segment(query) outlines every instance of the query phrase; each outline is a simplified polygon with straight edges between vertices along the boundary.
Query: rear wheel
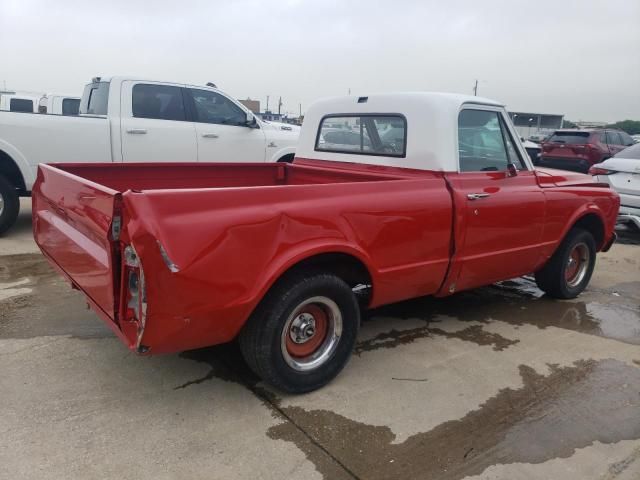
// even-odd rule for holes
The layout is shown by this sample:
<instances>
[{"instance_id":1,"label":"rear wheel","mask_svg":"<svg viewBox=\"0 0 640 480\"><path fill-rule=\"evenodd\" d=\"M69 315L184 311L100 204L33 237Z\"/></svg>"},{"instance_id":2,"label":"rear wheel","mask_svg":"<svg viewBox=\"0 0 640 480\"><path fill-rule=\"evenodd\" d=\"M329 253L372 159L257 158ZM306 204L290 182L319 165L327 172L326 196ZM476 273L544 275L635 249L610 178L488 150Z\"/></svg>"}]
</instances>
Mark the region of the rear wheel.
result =
<instances>
[{"instance_id":1,"label":"rear wheel","mask_svg":"<svg viewBox=\"0 0 640 480\"><path fill-rule=\"evenodd\" d=\"M592 234L585 230L578 228L574 228L567 235L558 249L543 268L535 274L536 283L544 292L553 297L563 299L575 298L585 289L589 282L595 265L596 251L595 241Z\"/></svg>"},{"instance_id":2,"label":"rear wheel","mask_svg":"<svg viewBox=\"0 0 640 480\"><path fill-rule=\"evenodd\" d=\"M279 282L267 295L250 318L240 335L240 347L244 357L251 369L265 381L286 392L301 393L317 389L329 382L343 369L351 354L359 327L360 315L358 303L349 285L337 276L326 273L291 276Z\"/></svg>"},{"instance_id":3,"label":"rear wheel","mask_svg":"<svg viewBox=\"0 0 640 480\"><path fill-rule=\"evenodd\" d=\"M19 212L19 198L15 187L7 180L4 177L0 176L0 235L6 231L14 224Z\"/></svg>"}]
</instances>

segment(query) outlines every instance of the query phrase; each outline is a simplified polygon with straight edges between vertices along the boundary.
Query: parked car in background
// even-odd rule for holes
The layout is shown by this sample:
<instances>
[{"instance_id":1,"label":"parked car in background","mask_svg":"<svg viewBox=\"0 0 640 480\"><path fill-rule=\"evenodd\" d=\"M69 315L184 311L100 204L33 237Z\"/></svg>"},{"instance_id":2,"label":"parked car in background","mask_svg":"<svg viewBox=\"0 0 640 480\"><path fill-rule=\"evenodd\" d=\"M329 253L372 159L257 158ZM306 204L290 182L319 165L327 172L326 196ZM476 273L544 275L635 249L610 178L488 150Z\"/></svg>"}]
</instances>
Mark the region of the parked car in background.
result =
<instances>
[{"instance_id":1,"label":"parked car in background","mask_svg":"<svg viewBox=\"0 0 640 480\"><path fill-rule=\"evenodd\" d=\"M635 143L640 143L640 134L633 134L635 135L631 135L631 136Z\"/></svg>"},{"instance_id":2,"label":"parked car in background","mask_svg":"<svg viewBox=\"0 0 640 480\"><path fill-rule=\"evenodd\" d=\"M623 131L610 129L594 129L572 130L556 130L542 145L542 153L538 165L587 173L590 167L614 155L633 143L633 139Z\"/></svg>"},{"instance_id":3,"label":"parked car in background","mask_svg":"<svg viewBox=\"0 0 640 480\"><path fill-rule=\"evenodd\" d=\"M0 92L0 111L20 112L27 113L38 113L38 103L43 94L33 93L9 92Z\"/></svg>"},{"instance_id":4,"label":"parked car in background","mask_svg":"<svg viewBox=\"0 0 640 480\"><path fill-rule=\"evenodd\" d=\"M39 99L38 106L38 113L61 115L79 115L80 97L69 96L53 94L46 94Z\"/></svg>"},{"instance_id":5,"label":"parked car in background","mask_svg":"<svg viewBox=\"0 0 640 480\"><path fill-rule=\"evenodd\" d=\"M317 389L335 377L347 363L356 341L362 310L425 295L443 296L534 272L538 286L552 298L575 298L588 285L598 253L611 247L619 204L617 193L587 175L533 167L502 104L480 97L430 93L411 93L325 99L307 110L294 163L185 164L78 164L40 165L33 195L34 239L52 265L76 288L84 292L90 306L131 350L141 354L160 354L214 345L237 339L247 364L265 381L284 391L299 393ZM359 137L332 135L340 124L357 125Z\"/></svg>"},{"instance_id":6,"label":"parked car in background","mask_svg":"<svg viewBox=\"0 0 640 480\"><path fill-rule=\"evenodd\" d=\"M534 165L538 165L538 161L542 151L542 147L538 144L532 141L528 140L523 140L522 142L525 149L530 158Z\"/></svg>"},{"instance_id":7,"label":"parked car in background","mask_svg":"<svg viewBox=\"0 0 640 480\"><path fill-rule=\"evenodd\" d=\"M621 223L631 224L640 229L640 143L629 147L601 163L595 165L590 168L589 173L593 175L597 181L607 183L620 194L621 203L618 221Z\"/></svg>"},{"instance_id":8,"label":"parked car in background","mask_svg":"<svg viewBox=\"0 0 640 480\"><path fill-rule=\"evenodd\" d=\"M300 128L294 125L274 124L257 119L246 107L216 88L145 80L129 77L98 78L86 86L80 104L80 116L52 115L29 115L17 112L0 112L0 200L4 206L0 214L0 234L14 223L19 207L18 196L29 196L39 162L70 162L264 162L289 161L293 159Z\"/></svg>"}]
</instances>

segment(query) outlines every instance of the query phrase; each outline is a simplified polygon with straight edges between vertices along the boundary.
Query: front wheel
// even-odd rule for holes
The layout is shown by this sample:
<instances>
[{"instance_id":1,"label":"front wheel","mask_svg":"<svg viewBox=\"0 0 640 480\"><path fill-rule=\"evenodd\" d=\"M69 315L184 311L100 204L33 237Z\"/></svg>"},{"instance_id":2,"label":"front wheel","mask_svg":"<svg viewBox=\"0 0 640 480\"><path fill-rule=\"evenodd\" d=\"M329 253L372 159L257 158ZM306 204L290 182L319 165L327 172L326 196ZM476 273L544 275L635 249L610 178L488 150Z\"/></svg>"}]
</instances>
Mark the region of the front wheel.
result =
<instances>
[{"instance_id":1,"label":"front wheel","mask_svg":"<svg viewBox=\"0 0 640 480\"><path fill-rule=\"evenodd\" d=\"M589 282L595 266L596 252L596 245L592 233L579 228L574 228L567 235L558 249L543 268L534 275L539 288L552 297L562 299L575 298L585 289Z\"/></svg>"},{"instance_id":2,"label":"front wheel","mask_svg":"<svg viewBox=\"0 0 640 480\"><path fill-rule=\"evenodd\" d=\"M264 380L277 388L290 393L302 393L314 390L326 384L338 374L348 361L354 346L360 322L360 314L357 300L348 284L338 277L327 272L303 275L296 275L283 279L269 292L248 321L240 335L240 348L249 367Z\"/></svg>"}]
</instances>

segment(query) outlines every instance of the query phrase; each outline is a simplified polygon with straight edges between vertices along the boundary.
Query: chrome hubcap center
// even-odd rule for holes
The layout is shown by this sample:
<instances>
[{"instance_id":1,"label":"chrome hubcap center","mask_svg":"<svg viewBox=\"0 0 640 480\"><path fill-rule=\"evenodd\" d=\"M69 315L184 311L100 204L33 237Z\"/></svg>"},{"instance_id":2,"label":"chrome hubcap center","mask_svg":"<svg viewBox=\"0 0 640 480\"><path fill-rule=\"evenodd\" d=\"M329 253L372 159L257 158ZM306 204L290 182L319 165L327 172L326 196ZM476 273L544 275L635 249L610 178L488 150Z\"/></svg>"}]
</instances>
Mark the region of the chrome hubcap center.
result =
<instances>
[{"instance_id":1,"label":"chrome hubcap center","mask_svg":"<svg viewBox=\"0 0 640 480\"><path fill-rule=\"evenodd\" d=\"M316 322L314 316L308 313L301 313L292 322L289 335L295 344L301 344L307 342L315 335L316 329Z\"/></svg>"},{"instance_id":2,"label":"chrome hubcap center","mask_svg":"<svg viewBox=\"0 0 640 480\"><path fill-rule=\"evenodd\" d=\"M0 214L1 216L4 210L4 198L2 194L0 194Z\"/></svg>"}]
</instances>

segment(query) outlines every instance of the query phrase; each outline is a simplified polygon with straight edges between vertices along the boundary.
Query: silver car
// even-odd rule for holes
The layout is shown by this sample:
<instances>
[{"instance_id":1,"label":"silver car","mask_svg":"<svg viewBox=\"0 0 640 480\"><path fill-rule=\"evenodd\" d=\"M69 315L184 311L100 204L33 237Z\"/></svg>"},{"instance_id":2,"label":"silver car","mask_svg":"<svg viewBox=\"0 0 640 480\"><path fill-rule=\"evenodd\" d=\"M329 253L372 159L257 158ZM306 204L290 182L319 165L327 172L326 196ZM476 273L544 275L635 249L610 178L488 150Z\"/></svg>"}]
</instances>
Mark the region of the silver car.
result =
<instances>
[{"instance_id":1,"label":"silver car","mask_svg":"<svg viewBox=\"0 0 640 480\"><path fill-rule=\"evenodd\" d=\"M633 224L640 230L640 144L635 144L623 150L612 157L600 163L593 165L588 172L593 175L597 181L607 183L620 195L621 203L619 215L618 219L619 223Z\"/></svg>"}]
</instances>

